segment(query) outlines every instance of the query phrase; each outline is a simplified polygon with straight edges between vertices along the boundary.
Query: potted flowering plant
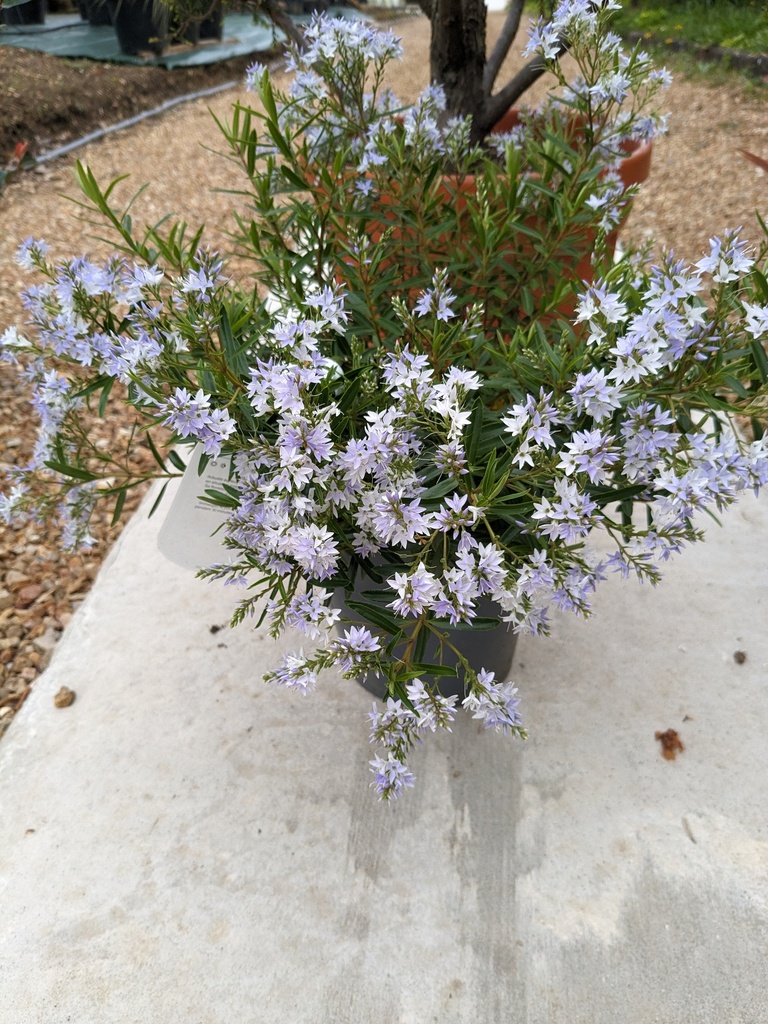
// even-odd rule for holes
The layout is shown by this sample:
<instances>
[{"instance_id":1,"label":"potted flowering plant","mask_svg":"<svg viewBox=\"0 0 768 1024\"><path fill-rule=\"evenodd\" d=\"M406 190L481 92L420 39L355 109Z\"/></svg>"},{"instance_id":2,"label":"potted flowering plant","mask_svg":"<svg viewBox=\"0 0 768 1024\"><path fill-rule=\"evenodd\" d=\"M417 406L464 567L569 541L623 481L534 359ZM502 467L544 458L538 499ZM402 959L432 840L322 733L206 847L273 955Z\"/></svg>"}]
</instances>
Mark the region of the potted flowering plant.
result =
<instances>
[{"instance_id":1,"label":"potted flowering plant","mask_svg":"<svg viewBox=\"0 0 768 1024\"><path fill-rule=\"evenodd\" d=\"M118 518L128 489L147 476L134 462L135 445L150 446L160 478L184 469L179 450L195 445L186 473L205 473L211 458L228 468L219 486L198 485L224 516L221 556L200 574L247 587L233 621L253 618L276 635L295 626L314 648L288 656L267 678L305 694L314 689L319 671L336 665L346 677L378 679L385 702L371 713L374 786L387 799L411 785L407 751L424 731L450 727L459 703L488 727L524 736L515 687L490 661L497 639L469 653L463 638L545 633L555 610L589 615L592 592L610 572L657 582L662 561L702 536L697 513L726 507L747 487L757 490L768 481L768 447L761 431L768 395L766 247L753 254L735 232L710 243L710 252L692 267L666 256L650 267L632 254L609 260L605 239L622 217L627 195L612 173L624 140L659 123L642 105L661 80L638 53L622 57L598 14L575 1L570 32L572 53L585 77L579 88L562 91L490 149L474 144L469 117L439 123L445 99L434 86L408 109L380 86L397 41L359 22L318 19L289 58L296 73L289 93L278 93L264 68L248 73L263 107L237 106L223 131L246 176L251 215L238 217L240 254L253 258L253 280L229 277L225 262L177 223L136 235L129 215L82 165L77 170L86 202L115 232L120 252L101 266L84 257L54 265L41 241L23 243L19 262L45 279L25 294L32 331L8 330L2 339L5 358L23 363L42 422L34 460L16 472L0 514L58 516L71 544L89 543L88 519L97 501L112 501ZM86 425L88 416L107 416L114 402L131 404L138 423L124 451L104 450ZM593 248L592 284L579 281L572 265L585 236ZM607 67L621 68L628 84L606 89ZM575 137L573 115L592 127Z\"/></svg>"}]
</instances>

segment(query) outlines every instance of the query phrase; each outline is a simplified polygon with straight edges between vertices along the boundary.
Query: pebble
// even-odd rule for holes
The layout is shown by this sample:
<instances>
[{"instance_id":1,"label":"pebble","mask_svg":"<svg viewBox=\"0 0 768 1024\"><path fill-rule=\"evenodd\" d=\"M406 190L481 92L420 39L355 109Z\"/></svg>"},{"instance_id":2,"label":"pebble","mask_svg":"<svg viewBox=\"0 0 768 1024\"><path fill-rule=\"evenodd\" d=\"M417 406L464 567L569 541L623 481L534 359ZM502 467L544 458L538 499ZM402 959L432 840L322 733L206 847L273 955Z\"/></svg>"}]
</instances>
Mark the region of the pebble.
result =
<instances>
[{"instance_id":1,"label":"pebble","mask_svg":"<svg viewBox=\"0 0 768 1024\"><path fill-rule=\"evenodd\" d=\"M76 698L76 693L68 687L62 686L54 697L54 703L57 708L64 708L72 705Z\"/></svg>"},{"instance_id":2,"label":"pebble","mask_svg":"<svg viewBox=\"0 0 768 1024\"><path fill-rule=\"evenodd\" d=\"M50 626L39 636L33 639L32 644L35 651L40 655L50 655L58 641L61 634Z\"/></svg>"},{"instance_id":3,"label":"pebble","mask_svg":"<svg viewBox=\"0 0 768 1024\"><path fill-rule=\"evenodd\" d=\"M43 592L43 587L39 584L30 584L19 589L17 602L21 608L25 608L32 604Z\"/></svg>"},{"instance_id":4,"label":"pebble","mask_svg":"<svg viewBox=\"0 0 768 1024\"><path fill-rule=\"evenodd\" d=\"M11 590L17 590L32 582L27 575L14 569L9 569L5 575L5 585Z\"/></svg>"},{"instance_id":5,"label":"pebble","mask_svg":"<svg viewBox=\"0 0 768 1024\"><path fill-rule=\"evenodd\" d=\"M47 664L62 630L72 618L73 611L87 594L104 558L120 530L110 530L111 515L94 516L92 531L100 543L94 551L78 555L62 551L58 531L53 527L43 527L38 523L0 523L0 641L0 686L0 701L12 697L11 712L0 719L0 736ZM20 381L14 368L0 363L0 392L3 396L3 423L0 427L0 494L7 488L3 467L9 468L35 441L37 425L29 414L29 386ZM126 501L125 520L136 507L143 494L138 491ZM115 422L108 427L114 438L131 431L121 423ZM22 445L9 445L8 440L22 439ZM0 280L0 300L6 284ZM125 421L133 419L126 409ZM151 469L151 454L146 468Z\"/></svg>"}]
</instances>

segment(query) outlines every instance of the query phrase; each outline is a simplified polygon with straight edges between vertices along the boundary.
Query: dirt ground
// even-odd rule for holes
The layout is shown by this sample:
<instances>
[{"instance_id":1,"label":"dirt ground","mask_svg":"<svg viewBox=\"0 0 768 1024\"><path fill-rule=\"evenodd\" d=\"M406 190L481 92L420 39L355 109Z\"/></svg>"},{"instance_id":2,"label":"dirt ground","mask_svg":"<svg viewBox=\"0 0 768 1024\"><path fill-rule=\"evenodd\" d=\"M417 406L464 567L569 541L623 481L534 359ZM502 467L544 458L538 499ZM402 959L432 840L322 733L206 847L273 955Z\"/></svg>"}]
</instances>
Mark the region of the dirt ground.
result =
<instances>
[{"instance_id":1,"label":"dirt ground","mask_svg":"<svg viewBox=\"0 0 768 1024\"><path fill-rule=\"evenodd\" d=\"M156 107L168 99L243 78L246 68L256 59L256 55L241 56L216 64L170 70L162 67L102 63L85 59L67 59L8 46L0 46L0 168L7 161L17 143L29 143L29 155L36 156L95 130L128 118L146 109Z\"/></svg>"}]
</instances>

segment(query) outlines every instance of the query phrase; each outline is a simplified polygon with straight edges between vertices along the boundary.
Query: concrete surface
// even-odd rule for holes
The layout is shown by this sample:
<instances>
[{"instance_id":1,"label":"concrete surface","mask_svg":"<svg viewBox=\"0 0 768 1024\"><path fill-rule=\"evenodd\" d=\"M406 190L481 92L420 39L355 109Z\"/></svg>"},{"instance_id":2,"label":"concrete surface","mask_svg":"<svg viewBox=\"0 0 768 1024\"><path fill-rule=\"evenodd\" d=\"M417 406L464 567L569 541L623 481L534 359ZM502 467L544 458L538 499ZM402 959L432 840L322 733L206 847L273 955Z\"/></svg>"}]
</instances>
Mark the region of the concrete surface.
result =
<instances>
[{"instance_id":1,"label":"concrete surface","mask_svg":"<svg viewBox=\"0 0 768 1024\"><path fill-rule=\"evenodd\" d=\"M56 652L54 660L0 746L0 1023L5 1024L649 1024L760 1024L768 1020L765 944L768 933L768 502L747 497L700 546L679 557L658 590L615 579L604 585L592 620L561 619L550 640L521 639L514 671L531 737L526 744L479 732L469 718L413 756L418 788L392 808L377 804L368 787L367 694L331 674L310 699L273 689L259 681L280 647L247 627L210 632L226 622L234 595L162 560L155 551L157 524L140 513L129 526ZM663 760L654 732L677 728L687 749L674 761ZM78 691L70 709L56 709L51 698L63 683Z\"/></svg>"}]
</instances>

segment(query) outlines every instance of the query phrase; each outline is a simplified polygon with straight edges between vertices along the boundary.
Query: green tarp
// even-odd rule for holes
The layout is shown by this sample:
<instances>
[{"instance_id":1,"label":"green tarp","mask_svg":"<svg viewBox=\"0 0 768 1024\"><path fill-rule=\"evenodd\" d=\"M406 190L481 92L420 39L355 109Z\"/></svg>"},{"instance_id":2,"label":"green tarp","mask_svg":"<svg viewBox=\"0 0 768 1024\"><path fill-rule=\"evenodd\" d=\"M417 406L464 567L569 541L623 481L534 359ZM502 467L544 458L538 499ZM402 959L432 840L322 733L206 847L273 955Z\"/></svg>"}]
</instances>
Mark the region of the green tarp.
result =
<instances>
[{"instance_id":1,"label":"green tarp","mask_svg":"<svg viewBox=\"0 0 768 1024\"><path fill-rule=\"evenodd\" d=\"M72 15L48 15L44 25L0 26L0 46L12 46L39 51L67 58L88 58L100 61L161 65L169 68L194 66L218 62L240 55L266 51L285 37L262 24L254 24L253 17L247 14L228 14L225 18L222 40L207 40L193 47L185 46L173 47L161 56L145 58L121 54L115 32L111 26L94 27ZM2 57L0 53L0 78L2 75Z\"/></svg>"}]
</instances>

